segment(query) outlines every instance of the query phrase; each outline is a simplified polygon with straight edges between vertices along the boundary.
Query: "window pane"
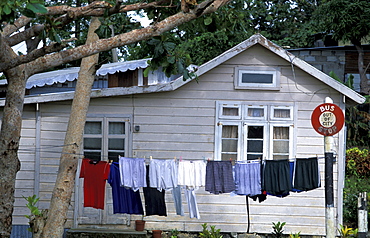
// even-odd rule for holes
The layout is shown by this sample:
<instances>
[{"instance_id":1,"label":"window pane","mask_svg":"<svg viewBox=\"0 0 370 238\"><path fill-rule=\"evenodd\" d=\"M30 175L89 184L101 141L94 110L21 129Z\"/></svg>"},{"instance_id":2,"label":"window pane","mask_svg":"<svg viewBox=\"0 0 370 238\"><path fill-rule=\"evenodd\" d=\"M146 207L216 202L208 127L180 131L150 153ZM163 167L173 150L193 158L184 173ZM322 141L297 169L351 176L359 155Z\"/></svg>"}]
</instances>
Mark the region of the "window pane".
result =
<instances>
[{"instance_id":1,"label":"window pane","mask_svg":"<svg viewBox=\"0 0 370 238\"><path fill-rule=\"evenodd\" d=\"M247 145L247 152L263 152L263 141L259 140L248 140Z\"/></svg>"},{"instance_id":2,"label":"window pane","mask_svg":"<svg viewBox=\"0 0 370 238\"><path fill-rule=\"evenodd\" d=\"M274 155L276 153L289 153L289 141L274 141L273 144L273 151Z\"/></svg>"},{"instance_id":3,"label":"window pane","mask_svg":"<svg viewBox=\"0 0 370 238\"><path fill-rule=\"evenodd\" d=\"M292 110L288 109L274 109L274 118L290 118L290 111Z\"/></svg>"},{"instance_id":4,"label":"window pane","mask_svg":"<svg viewBox=\"0 0 370 238\"><path fill-rule=\"evenodd\" d=\"M262 154L248 154L247 156L247 160L253 160L262 159Z\"/></svg>"},{"instance_id":5,"label":"window pane","mask_svg":"<svg viewBox=\"0 0 370 238\"><path fill-rule=\"evenodd\" d=\"M263 139L263 126L248 126L248 138L256 138Z\"/></svg>"},{"instance_id":6,"label":"window pane","mask_svg":"<svg viewBox=\"0 0 370 238\"><path fill-rule=\"evenodd\" d=\"M84 129L84 133L87 134L102 134L102 127L101 122L86 122Z\"/></svg>"},{"instance_id":7,"label":"window pane","mask_svg":"<svg viewBox=\"0 0 370 238\"><path fill-rule=\"evenodd\" d=\"M85 150L84 155L84 157L95 161L100 161L101 159L101 152L86 152Z\"/></svg>"},{"instance_id":8,"label":"window pane","mask_svg":"<svg viewBox=\"0 0 370 238\"><path fill-rule=\"evenodd\" d=\"M222 154L221 156L221 160L224 161L229 161L231 159L235 161L236 159L237 161L237 154Z\"/></svg>"},{"instance_id":9,"label":"window pane","mask_svg":"<svg viewBox=\"0 0 370 238\"><path fill-rule=\"evenodd\" d=\"M238 126L223 126L222 129L222 138L238 138Z\"/></svg>"},{"instance_id":10,"label":"window pane","mask_svg":"<svg viewBox=\"0 0 370 238\"><path fill-rule=\"evenodd\" d=\"M287 155L273 155L273 160L282 160L285 159L283 160L289 159L289 156Z\"/></svg>"},{"instance_id":11,"label":"window pane","mask_svg":"<svg viewBox=\"0 0 370 238\"><path fill-rule=\"evenodd\" d=\"M237 140L223 139L222 142L222 152L237 152L237 144L238 146Z\"/></svg>"},{"instance_id":12,"label":"window pane","mask_svg":"<svg viewBox=\"0 0 370 238\"><path fill-rule=\"evenodd\" d=\"M223 107L222 114L222 115L227 116L238 116L239 114L239 108Z\"/></svg>"},{"instance_id":13,"label":"window pane","mask_svg":"<svg viewBox=\"0 0 370 238\"><path fill-rule=\"evenodd\" d=\"M110 135L115 134L121 134L119 135L125 134L125 123L123 122L109 122L109 133Z\"/></svg>"},{"instance_id":14,"label":"window pane","mask_svg":"<svg viewBox=\"0 0 370 238\"><path fill-rule=\"evenodd\" d=\"M273 75L271 74L266 74L248 73L242 73L242 78L241 82L244 83L255 83L268 84L272 84L273 82Z\"/></svg>"},{"instance_id":15,"label":"window pane","mask_svg":"<svg viewBox=\"0 0 370 238\"><path fill-rule=\"evenodd\" d=\"M108 152L108 159L109 161L118 162L118 156L121 155L119 156L124 156L124 151L120 152Z\"/></svg>"},{"instance_id":16,"label":"window pane","mask_svg":"<svg viewBox=\"0 0 370 238\"><path fill-rule=\"evenodd\" d=\"M84 149L90 149L101 150L102 146L102 139L100 138L84 138Z\"/></svg>"},{"instance_id":17,"label":"window pane","mask_svg":"<svg viewBox=\"0 0 370 238\"><path fill-rule=\"evenodd\" d=\"M273 139L289 139L289 127L274 127L273 130Z\"/></svg>"},{"instance_id":18,"label":"window pane","mask_svg":"<svg viewBox=\"0 0 370 238\"><path fill-rule=\"evenodd\" d=\"M124 139L109 139L108 142L108 149L111 150L124 150Z\"/></svg>"},{"instance_id":19,"label":"window pane","mask_svg":"<svg viewBox=\"0 0 370 238\"><path fill-rule=\"evenodd\" d=\"M264 109L262 108L248 108L248 117L264 117Z\"/></svg>"}]
</instances>

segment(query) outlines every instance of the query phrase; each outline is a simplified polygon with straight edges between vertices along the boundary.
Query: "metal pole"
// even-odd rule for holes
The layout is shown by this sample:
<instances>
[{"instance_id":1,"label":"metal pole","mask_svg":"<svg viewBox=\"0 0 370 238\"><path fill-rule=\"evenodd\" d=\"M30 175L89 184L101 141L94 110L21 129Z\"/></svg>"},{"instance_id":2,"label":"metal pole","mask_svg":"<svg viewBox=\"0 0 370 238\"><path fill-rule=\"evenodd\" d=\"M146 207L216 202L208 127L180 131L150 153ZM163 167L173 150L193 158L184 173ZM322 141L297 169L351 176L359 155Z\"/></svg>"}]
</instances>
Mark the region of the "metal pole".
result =
<instances>
[{"instance_id":1,"label":"metal pole","mask_svg":"<svg viewBox=\"0 0 370 238\"><path fill-rule=\"evenodd\" d=\"M365 192L363 192L359 194L358 203L358 238L365 238L367 237L368 227L367 200L367 193Z\"/></svg>"},{"instance_id":2,"label":"metal pole","mask_svg":"<svg viewBox=\"0 0 370 238\"><path fill-rule=\"evenodd\" d=\"M333 146L333 136L324 136L324 140L325 162L325 200L326 208L325 212L326 218L326 238L335 238L336 233L335 224L335 211L334 207L333 178L333 165L334 155L332 146ZM325 98L325 103L333 103L332 99L328 97Z\"/></svg>"}]
</instances>

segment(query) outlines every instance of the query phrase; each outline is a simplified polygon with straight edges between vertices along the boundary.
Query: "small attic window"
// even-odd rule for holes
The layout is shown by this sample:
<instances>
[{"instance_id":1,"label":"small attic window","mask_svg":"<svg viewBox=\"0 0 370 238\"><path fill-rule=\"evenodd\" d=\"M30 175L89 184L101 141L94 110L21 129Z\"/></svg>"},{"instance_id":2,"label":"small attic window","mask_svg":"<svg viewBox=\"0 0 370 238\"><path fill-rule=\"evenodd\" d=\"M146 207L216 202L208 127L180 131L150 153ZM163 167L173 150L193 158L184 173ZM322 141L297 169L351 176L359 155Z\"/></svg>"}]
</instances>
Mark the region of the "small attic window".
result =
<instances>
[{"instance_id":1,"label":"small attic window","mask_svg":"<svg viewBox=\"0 0 370 238\"><path fill-rule=\"evenodd\" d=\"M278 90L280 86L280 70L272 67L235 67L234 80L235 89L253 89L274 90Z\"/></svg>"}]
</instances>

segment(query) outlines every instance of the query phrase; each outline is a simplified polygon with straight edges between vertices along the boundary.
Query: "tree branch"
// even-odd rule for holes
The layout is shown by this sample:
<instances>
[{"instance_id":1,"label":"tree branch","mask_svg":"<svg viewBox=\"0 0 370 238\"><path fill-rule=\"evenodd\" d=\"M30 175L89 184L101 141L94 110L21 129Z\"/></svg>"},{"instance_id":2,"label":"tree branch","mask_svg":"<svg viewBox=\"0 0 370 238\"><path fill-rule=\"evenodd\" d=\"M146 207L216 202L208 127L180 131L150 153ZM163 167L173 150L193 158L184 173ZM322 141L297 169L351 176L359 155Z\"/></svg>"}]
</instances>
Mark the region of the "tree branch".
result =
<instances>
[{"instance_id":1,"label":"tree branch","mask_svg":"<svg viewBox=\"0 0 370 238\"><path fill-rule=\"evenodd\" d=\"M38 25L33 25L33 26L23 31L13 35L7 38L6 40L10 47L18 44L35 36L37 36L43 31L44 27L44 25L40 24L36 24Z\"/></svg>"},{"instance_id":2,"label":"tree branch","mask_svg":"<svg viewBox=\"0 0 370 238\"><path fill-rule=\"evenodd\" d=\"M31 57L26 58L26 56L18 57L10 62L0 63L0 72L14 67L21 64L29 62L28 68L32 74L44 71L50 68L101 52L110 50L114 48L126 45L131 44L157 36L174 28L175 27L187 22L207 13L207 14L215 11L220 7L221 7L231 0L216 0L213 2L210 0L205 3L201 3L188 13L181 12L171 16L155 24L142 29L138 29L109 38L99 40L93 43L84 45L52 54L46 55L33 61Z\"/></svg>"},{"instance_id":3,"label":"tree branch","mask_svg":"<svg viewBox=\"0 0 370 238\"><path fill-rule=\"evenodd\" d=\"M24 17L26 16L22 16L16 20L13 24L7 24L4 28L2 34L4 37L7 36L8 36L15 32L29 23L32 19L30 18Z\"/></svg>"}]
</instances>

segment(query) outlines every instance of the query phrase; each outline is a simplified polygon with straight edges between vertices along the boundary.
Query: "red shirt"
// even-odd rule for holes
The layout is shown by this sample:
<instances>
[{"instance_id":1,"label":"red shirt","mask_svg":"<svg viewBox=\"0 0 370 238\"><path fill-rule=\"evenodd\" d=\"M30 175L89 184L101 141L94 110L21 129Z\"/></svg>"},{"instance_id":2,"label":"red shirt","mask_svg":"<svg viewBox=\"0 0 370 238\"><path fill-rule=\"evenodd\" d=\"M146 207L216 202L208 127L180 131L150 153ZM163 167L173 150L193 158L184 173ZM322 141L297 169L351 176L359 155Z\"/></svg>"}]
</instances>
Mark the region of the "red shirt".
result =
<instances>
[{"instance_id":1,"label":"red shirt","mask_svg":"<svg viewBox=\"0 0 370 238\"><path fill-rule=\"evenodd\" d=\"M80 178L84 178L84 207L92 207L98 209L104 209L105 199L105 195L106 181L108 178L110 168L109 164L105 161L100 161L96 163L89 163L93 161L89 159L83 159L80 174Z\"/></svg>"}]
</instances>

